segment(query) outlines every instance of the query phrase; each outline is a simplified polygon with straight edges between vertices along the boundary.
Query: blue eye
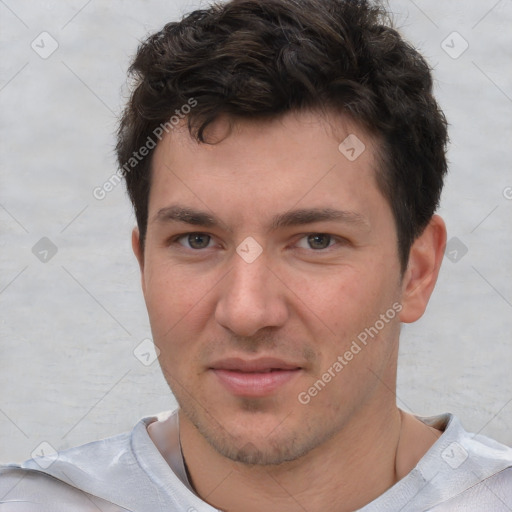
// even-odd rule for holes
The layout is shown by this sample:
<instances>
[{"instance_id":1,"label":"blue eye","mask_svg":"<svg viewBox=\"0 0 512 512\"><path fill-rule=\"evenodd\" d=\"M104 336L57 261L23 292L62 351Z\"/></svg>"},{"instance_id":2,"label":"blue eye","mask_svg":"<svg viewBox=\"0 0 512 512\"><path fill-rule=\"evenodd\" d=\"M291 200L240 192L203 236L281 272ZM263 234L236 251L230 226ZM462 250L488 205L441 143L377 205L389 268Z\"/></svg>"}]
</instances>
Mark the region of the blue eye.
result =
<instances>
[{"instance_id":1,"label":"blue eye","mask_svg":"<svg viewBox=\"0 0 512 512\"><path fill-rule=\"evenodd\" d=\"M181 236L178 240L179 243L185 247L197 250L202 249L209 247L212 240L212 236L201 233L191 233L186 235Z\"/></svg>"},{"instance_id":2,"label":"blue eye","mask_svg":"<svg viewBox=\"0 0 512 512\"><path fill-rule=\"evenodd\" d=\"M297 245L302 248L308 249L319 250L325 249L334 244L335 242L332 236L327 234L321 233L315 233L304 236ZM307 245L306 247L303 243L304 240Z\"/></svg>"}]
</instances>

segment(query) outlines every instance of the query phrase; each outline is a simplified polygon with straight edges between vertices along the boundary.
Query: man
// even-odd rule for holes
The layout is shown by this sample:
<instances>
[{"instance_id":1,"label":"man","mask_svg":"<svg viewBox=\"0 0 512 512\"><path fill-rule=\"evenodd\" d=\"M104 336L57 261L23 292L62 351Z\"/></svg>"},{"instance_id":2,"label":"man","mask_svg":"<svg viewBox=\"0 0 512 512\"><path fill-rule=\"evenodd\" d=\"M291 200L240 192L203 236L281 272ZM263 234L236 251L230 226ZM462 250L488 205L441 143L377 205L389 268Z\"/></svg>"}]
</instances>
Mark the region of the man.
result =
<instances>
[{"instance_id":1,"label":"man","mask_svg":"<svg viewBox=\"0 0 512 512\"><path fill-rule=\"evenodd\" d=\"M421 419L397 409L395 397L399 326L421 318L433 290L444 253L447 229L436 213L445 173L446 121L432 95L431 73L423 58L390 27L381 8L368 2L335 0L234 0L194 13L154 34L141 47L130 70L138 79L119 129L117 153L138 221L132 239L161 368L180 406L178 411L142 420L130 433L65 451L50 460L32 460L3 468L0 482L1 510L206 511L376 511L512 510L512 450L490 439L465 432L457 418L449 414Z\"/></svg>"}]
</instances>

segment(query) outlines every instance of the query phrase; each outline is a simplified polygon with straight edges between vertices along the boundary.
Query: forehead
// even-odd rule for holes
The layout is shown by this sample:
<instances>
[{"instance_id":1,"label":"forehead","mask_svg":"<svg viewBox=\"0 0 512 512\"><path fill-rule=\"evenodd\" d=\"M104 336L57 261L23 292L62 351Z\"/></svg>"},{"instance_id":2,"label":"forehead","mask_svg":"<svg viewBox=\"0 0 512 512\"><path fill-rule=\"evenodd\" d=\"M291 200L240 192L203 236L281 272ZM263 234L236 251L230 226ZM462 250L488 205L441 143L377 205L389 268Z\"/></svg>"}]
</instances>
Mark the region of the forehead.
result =
<instances>
[{"instance_id":1,"label":"forehead","mask_svg":"<svg viewBox=\"0 0 512 512\"><path fill-rule=\"evenodd\" d=\"M274 209L281 211L294 207L339 207L364 212L368 202L375 201L370 196L378 194L375 177L377 170L377 145L373 137L348 118L321 115L315 112L294 112L273 120L232 120L222 117L205 132L209 143L198 143L183 125L166 135L156 148L152 163L152 182L149 205L149 216L169 204L178 202L203 209L213 209L219 215L231 207L235 209L240 220L247 215L265 217L266 213Z\"/></svg>"}]
</instances>

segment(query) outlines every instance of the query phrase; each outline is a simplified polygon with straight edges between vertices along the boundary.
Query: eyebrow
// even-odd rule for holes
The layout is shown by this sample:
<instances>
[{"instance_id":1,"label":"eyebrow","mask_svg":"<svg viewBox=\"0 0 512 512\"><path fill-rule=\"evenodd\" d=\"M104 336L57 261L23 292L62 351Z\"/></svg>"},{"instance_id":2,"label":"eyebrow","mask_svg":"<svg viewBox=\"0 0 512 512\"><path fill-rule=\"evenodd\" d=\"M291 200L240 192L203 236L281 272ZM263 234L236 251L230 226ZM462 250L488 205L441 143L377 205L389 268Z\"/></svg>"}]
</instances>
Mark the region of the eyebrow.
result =
<instances>
[{"instance_id":1,"label":"eyebrow","mask_svg":"<svg viewBox=\"0 0 512 512\"><path fill-rule=\"evenodd\" d=\"M172 221L207 227L215 227L221 223L212 215L208 213L190 208L177 205L160 209L154 217L154 222L172 222Z\"/></svg>"},{"instance_id":2,"label":"eyebrow","mask_svg":"<svg viewBox=\"0 0 512 512\"><path fill-rule=\"evenodd\" d=\"M298 209L279 214L274 217L271 224L271 230L275 230L280 228L303 225L318 222L334 221L357 225L364 227L369 228L369 222L360 214L355 212L328 208L314 208L310 209Z\"/></svg>"},{"instance_id":3,"label":"eyebrow","mask_svg":"<svg viewBox=\"0 0 512 512\"><path fill-rule=\"evenodd\" d=\"M298 209L285 212L274 216L270 224L269 230L272 231L282 228L310 224L317 222L341 222L369 229L370 225L367 219L359 213L351 211L340 210L329 208L312 208L308 209ZM178 205L174 205L159 210L154 217L153 220L160 223L171 222L179 222L187 224L211 228L221 226L225 227L225 223L221 221L210 213Z\"/></svg>"}]
</instances>

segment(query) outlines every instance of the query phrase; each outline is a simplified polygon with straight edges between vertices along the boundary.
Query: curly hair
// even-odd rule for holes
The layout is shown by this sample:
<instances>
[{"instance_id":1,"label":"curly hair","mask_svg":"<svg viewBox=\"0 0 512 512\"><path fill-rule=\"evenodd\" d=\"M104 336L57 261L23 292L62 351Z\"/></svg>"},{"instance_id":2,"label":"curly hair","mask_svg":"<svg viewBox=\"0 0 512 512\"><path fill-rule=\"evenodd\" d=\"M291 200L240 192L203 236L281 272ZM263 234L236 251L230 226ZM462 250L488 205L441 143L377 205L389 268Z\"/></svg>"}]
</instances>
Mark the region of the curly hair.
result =
<instances>
[{"instance_id":1,"label":"curly hair","mask_svg":"<svg viewBox=\"0 0 512 512\"><path fill-rule=\"evenodd\" d=\"M432 93L433 83L430 67L425 60L395 29L384 8L378 3L361 0L233 0L191 12L180 21L166 24L162 30L150 36L140 46L129 71L136 83L118 128L117 155L135 212L143 249L148 217L148 200L151 181L151 148L147 158L137 160L136 166L125 166L136 150L140 148L185 105L195 105L185 111L189 132L198 142L207 143L204 130L222 115L231 118L273 118L289 112L307 109L327 109L345 113L378 139L380 146L377 185L391 207L397 228L400 263L405 270L411 245L427 225L438 205L446 171L447 122Z\"/></svg>"}]
</instances>

